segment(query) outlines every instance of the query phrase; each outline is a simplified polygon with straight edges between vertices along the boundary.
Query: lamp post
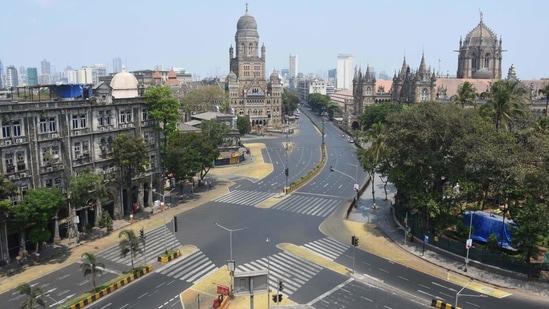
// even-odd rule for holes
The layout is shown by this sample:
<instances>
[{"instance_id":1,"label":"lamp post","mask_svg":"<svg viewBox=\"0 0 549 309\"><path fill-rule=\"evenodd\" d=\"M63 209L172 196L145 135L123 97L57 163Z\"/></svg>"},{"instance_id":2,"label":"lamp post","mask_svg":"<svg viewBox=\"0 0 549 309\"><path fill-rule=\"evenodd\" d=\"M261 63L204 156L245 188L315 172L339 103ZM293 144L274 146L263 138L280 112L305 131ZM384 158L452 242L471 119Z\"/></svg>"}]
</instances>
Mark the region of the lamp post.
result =
<instances>
[{"instance_id":1,"label":"lamp post","mask_svg":"<svg viewBox=\"0 0 549 309\"><path fill-rule=\"evenodd\" d=\"M267 309L271 308L270 307L270 284L269 280L270 270L270 241L268 237L266 240L266 241L268 253L267 258L267 294L268 292L267 299Z\"/></svg>"},{"instance_id":2,"label":"lamp post","mask_svg":"<svg viewBox=\"0 0 549 309\"><path fill-rule=\"evenodd\" d=\"M324 116L325 106L324 108L323 106L321 115L322 119L322 146L326 145L325 144L324 137L325 137Z\"/></svg>"},{"instance_id":3,"label":"lamp post","mask_svg":"<svg viewBox=\"0 0 549 309\"><path fill-rule=\"evenodd\" d=\"M234 264L232 246L232 233L234 232L241 231L247 229L247 227L240 228L236 229L230 229L226 227L219 224L220 223L215 222L215 225L229 232L229 236L230 258L228 262L230 272L231 280L231 293L232 293L234 277Z\"/></svg>"},{"instance_id":4,"label":"lamp post","mask_svg":"<svg viewBox=\"0 0 549 309\"><path fill-rule=\"evenodd\" d=\"M469 233L468 238L466 242L466 247L467 251L466 255L464 272L467 272L467 270L469 259L469 251L472 245L471 233L472 227L472 221L474 213L474 212L469 211L470 218Z\"/></svg>"}]
</instances>

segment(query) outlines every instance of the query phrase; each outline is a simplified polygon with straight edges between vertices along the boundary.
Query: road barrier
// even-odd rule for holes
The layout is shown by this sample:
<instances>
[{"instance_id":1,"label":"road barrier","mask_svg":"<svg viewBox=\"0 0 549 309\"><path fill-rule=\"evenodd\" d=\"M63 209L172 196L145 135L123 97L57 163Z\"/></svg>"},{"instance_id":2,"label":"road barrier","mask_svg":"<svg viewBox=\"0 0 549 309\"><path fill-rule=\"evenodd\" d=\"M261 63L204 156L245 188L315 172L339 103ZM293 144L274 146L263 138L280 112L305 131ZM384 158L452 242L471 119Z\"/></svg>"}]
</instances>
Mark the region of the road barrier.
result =
<instances>
[{"instance_id":1,"label":"road barrier","mask_svg":"<svg viewBox=\"0 0 549 309\"><path fill-rule=\"evenodd\" d=\"M432 306L437 308L448 309L461 309L461 307L456 307L450 304L446 303L445 303L441 300L436 299L432 299L431 307Z\"/></svg>"}]
</instances>

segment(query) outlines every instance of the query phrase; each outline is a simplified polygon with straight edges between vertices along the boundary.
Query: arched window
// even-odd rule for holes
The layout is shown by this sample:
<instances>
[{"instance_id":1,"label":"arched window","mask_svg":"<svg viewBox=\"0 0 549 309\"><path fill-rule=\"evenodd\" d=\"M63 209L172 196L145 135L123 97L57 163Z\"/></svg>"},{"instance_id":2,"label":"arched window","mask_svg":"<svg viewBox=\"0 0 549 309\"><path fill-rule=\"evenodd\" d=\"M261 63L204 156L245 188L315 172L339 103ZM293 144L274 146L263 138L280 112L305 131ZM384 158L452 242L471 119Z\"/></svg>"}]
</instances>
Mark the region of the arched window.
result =
<instances>
[{"instance_id":1,"label":"arched window","mask_svg":"<svg viewBox=\"0 0 549 309\"><path fill-rule=\"evenodd\" d=\"M478 69L477 58L476 54L472 54L471 59L471 68L474 69Z\"/></svg>"},{"instance_id":2,"label":"arched window","mask_svg":"<svg viewBox=\"0 0 549 309\"><path fill-rule=\"evenodd\" d=\"M371 95L372 93L372 88L368 86L366 89L366 95Z\"/></svg>"},{"instance_id":3,"label":"arched window","mask_svg":"<svg viewBox=\"0 0 549 309\"><path fill-rule=\"evenodd\" d=\"M485 56L484 62L484 66L485 68L489 68L490 66L490 60L491 56L490 53L487 53Z\"/></svg>"},{"instance_id":4,"label":"arched window","mask_svg":"<svg viewBox=\"0 0 549 309\"><path fill-rule=\"evenodd\" d=\"M429 90L427 88L423 88L421 92L421 101L425 101L429 100Z\"/></svg>"}]
</instances>

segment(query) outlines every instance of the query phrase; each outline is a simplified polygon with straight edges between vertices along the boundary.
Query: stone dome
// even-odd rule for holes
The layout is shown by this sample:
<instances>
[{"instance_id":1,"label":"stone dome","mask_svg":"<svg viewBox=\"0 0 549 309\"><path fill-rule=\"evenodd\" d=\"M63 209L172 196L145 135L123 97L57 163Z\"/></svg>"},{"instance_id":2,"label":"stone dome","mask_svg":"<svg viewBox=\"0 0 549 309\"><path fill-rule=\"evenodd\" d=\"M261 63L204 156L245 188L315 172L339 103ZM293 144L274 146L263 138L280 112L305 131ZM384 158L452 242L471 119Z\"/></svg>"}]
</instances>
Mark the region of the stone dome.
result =
<instances>
[{"instance_id":1,"label":"stone dome","mask_svg":"<svg viewBox=\"0 0 549 309\"><path fill-rule=\"evenodd\" d=\"M482 19L477 26L467 34L464 43L470 46L478 46L483 45L490 44L497 42L497 35L489 28L484 24Z\"/></svg>"},{"instance_id":2,"label":"stone dome","mask_svg":"<svg viewBox=\"0 0 549 309\"><path fill-rule=\"evenodd\" d=\"M257 23L254 17L253 17L246 12L245 15L241 16L238 21L237 24L237 29L236 36L259 37L258 33L257 32Z\"/></svg>"},{"instance_id":3,"label":"stone dome","mask_svg":"<svg viewBox=\"0 0 549 309\"><path fill-rule=\"evenodd\" d=\"M112 88L112 96L115 98L127 98L138 97L138 81L136 77L132 74L127 72L125 66L123 66L122 71L114 75L111 81L110 85Z\"/></svg>"},{"instance_id":4,"label":"stone dome","mask_svg":"<svg viewBox=\"0 0 549 309\"><path fill-rule=\"evenodd\" d=\"M127 72L126 71L125 67L123 65L121 72L118 73L114 75L111 81L110 85L113 89L114 90L118 90L137 89L138 87L138 81L136 77L132 74Z\"/></svg>"},{"instance_id":5,"label":"stone dome","mask_svg":"<svg viewBox=\"0 0 549 309\"><path fill-rule=\"evenodd\" d=\"M237 80L237 75L232 71L231 71L228 76L228 80L234 82L238 81Z\"/></svg>"},{"instance_id":6,"label":"stone dome","mask_svg":"<svg viewBox=\"0 0 549 309\"><path fill-rule=\"evenodd\" d=\"M473 73L473 78L476 79L492 79L492 75L491 71L486 68L482 68Z\"/></svg>"},{"instance_id":7,"label":"stone dome","mask_svg":"<svg viewBox=\"0 0 549 309\"><path fill-rule=\"evenodd\" d=\"M278 71L274 70L273 71L270 76L270 80L272 81L277 80L281 80L280 75L279 77Z\"/></svg>"}]
</instances>

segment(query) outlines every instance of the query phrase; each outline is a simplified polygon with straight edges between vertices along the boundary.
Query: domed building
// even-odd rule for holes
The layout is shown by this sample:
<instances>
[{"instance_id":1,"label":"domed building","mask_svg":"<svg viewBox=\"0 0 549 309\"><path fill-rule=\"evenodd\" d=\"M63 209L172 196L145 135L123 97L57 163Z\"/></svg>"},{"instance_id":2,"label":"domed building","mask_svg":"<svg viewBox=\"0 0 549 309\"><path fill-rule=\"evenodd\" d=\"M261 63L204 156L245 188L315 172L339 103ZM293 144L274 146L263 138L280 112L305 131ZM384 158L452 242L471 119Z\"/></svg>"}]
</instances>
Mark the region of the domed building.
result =
<instances>
[{"instance_id":1,"label":"domed building","mask_svg":"<svg viewBox=\"0 0 549 309\"><path fill-rule=\"evenodd\" d=\"M112 95L115 99L130 98L139 97L138 90L138 83L139 85L137 78L133 74L126 72L125 66L123 66L122 71L114 75L109 85L112 87Z\"/></svg>"},{"instance_id":2,"label":"domed building","mask_svg":"<svg viewBox=\"0 0 549 309\"><path fill-rule=\"evenodd\" d=\"M496 34L484 24L481 12L479 24L472 30L468 33L463 41L460 37L458 61L457 78L468 79L468 78L479 79L496 79L498 80L502 78L502 42L501 38L498 39Z\"/></svg>"},{"instance_id":3,"label":"domed building","mask_svg":"<svg viewBox=\"0 0 549 309\"><path fill-rule=\"evenodd\" d=\"M230 109L234 111L237 116L248 116L252 125L259 128L263 126L275 126L280 124L282 119L282 97L283 89L281 81L276 70L267 81L265 68L266 60L266 49L263 44L259 50L259 38L256 19L248 14L248 10L246 6L246 11L244 15L240 17L237 23L237 30L235 36L236 55L235 50L232 45L229 50L230 62L230 72L227 77L227 81L225 85L225 90L228 94L230 101Z\"/></svg>"}]
</instances>

